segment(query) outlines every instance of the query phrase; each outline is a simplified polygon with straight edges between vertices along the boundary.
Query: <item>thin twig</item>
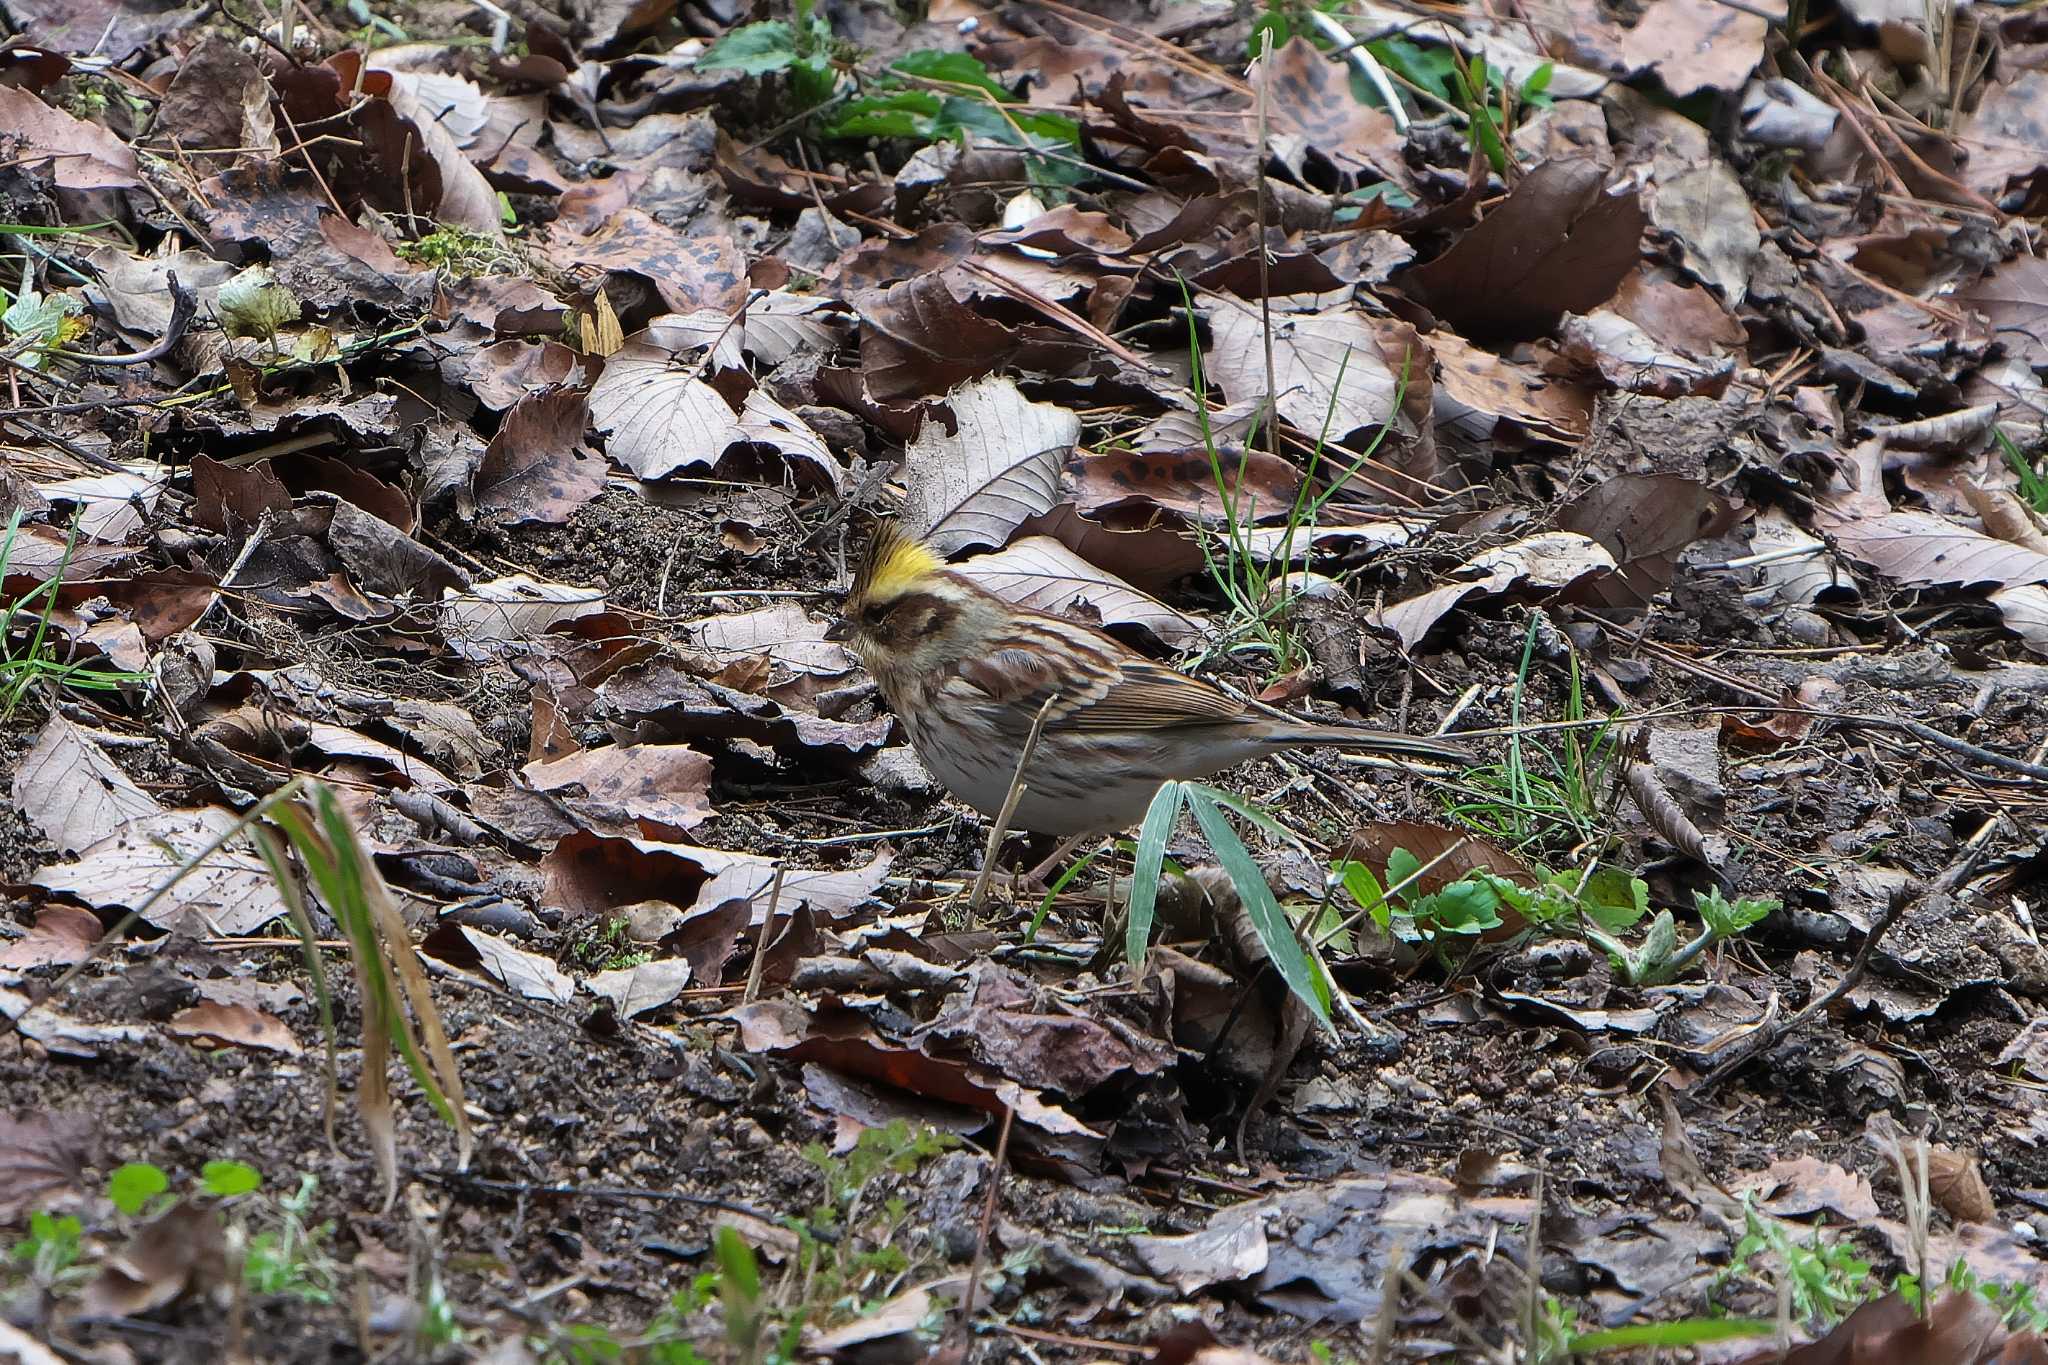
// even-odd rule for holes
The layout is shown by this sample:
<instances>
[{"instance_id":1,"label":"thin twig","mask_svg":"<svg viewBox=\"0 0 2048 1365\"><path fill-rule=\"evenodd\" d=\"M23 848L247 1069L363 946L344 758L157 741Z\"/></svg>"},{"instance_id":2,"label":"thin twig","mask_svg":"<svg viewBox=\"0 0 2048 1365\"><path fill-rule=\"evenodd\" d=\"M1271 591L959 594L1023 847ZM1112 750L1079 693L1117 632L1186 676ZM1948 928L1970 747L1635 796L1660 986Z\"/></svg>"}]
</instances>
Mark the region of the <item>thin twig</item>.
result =
<instances>
[{"instance_id":1,"label":"thin twig","mask_svg":"<svg viewBox=\"0 0 2048 1365\"><path fill-rule=\"evenodd\" d=\"M984 853L983 865L977 878L969 902L970 912L977 916L984 904L1001 842L1006 835L1016 807L1026 789L1023 776L1035 753L1048 715L1060 695L1055 691L1046 698L1035 717L998 818L992 824Z\"/></svg>"},{"instance_id":2,"label":"thin twig","mask_svg":"<svg viewBox=\"0 0 2048 1365\"><path fill-rule=\"evenodd\" d=\"M959 1331L962 1338L971 1339L973 1315L976 1307L979 1278L990 1241L993 1220L1014 1117L1014 1109L1006 1104L989 1180L989 1187L981 1215L976 1249L970 1264L959 1322Z\"/></svg>"},{"instance_id":3,"label":"thin twig","mask_svg":"<svg viewBox=\"0 0 2048 1365\"><path fill-rule=\"evenodd\" d=\"M786 865L779 859L775 863L767 908L742 1002L747 1003L756 999L763 975L771 931L781 892Z\"/></svg>"}]
</instances>

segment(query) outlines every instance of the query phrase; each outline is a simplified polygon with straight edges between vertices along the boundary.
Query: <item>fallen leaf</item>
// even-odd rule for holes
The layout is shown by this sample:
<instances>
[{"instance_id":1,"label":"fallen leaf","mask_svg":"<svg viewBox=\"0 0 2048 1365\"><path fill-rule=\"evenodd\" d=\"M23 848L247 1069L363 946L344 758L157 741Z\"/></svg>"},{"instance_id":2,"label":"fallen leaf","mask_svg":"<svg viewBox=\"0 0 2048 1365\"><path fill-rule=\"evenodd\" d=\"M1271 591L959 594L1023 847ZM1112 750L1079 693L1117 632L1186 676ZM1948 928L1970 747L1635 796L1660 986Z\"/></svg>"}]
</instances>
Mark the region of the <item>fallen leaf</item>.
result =
<instances>
[{"instance_id":1,"label":"fallen leaf","mask_svg":"<svg viewBox=\"0 0 2048 1365\"><path fill-rule=\"evenodd\" d=\"M953 571L1002 598L1018 605L1103 626L1137 626L1170 647L1178 648L1202 637L1202 628L1193 619L1087 563L1055 539L1029 535L996 553L976 556L951 566Z\"/></svg>"},{"instance_id":2,"label":"fallen leaf","mask_svg":"<svg viewBox=\"0 0 2048 1365\"><path fill-rule=\"evenodd\" d=\"M303 1049L290 1029L275 1016L245 1005L208 1002L179 1011L164 1026L169 1034L215 1046L233 1046L275 1052L290 1056L298 1056Z\"/></svg>"},{"instance_id":3,"label":"fallen leaf","mask_svg":"<svg viewBox=\"0 0 2048 1365\"><path fill-rule=\"evenodd\" d=\"M626 968L599 972L586 982L593 992L611 1001L621 1018L632 1018L659 1009L676 999L691 977L690 962L680 958L657 960Z\"/></svg>"},{"instance_id":4,"label":"fallen leaf","mask_svg":"<svg viewBox=\"0 0 2048 1365\"><path fill-rule=\"evenodd\" d=\"M1552 159L1532 170L1492 212L1441 256L1397 275L1397 283L1419 290L1432 309L1471 336L1529 337L1548 332L1565 312L1589 313L1612 297L1624 277L1636 267L1646 218L1635 191L1612 194L1605 189L1608 172L1596 160Z\"/></svg>"},{"instance_id":5,"label":"fallen leaf","mask_svg":"<svg viewBox=\"0 0 2048 1365\"><path fill-rule=\"evenodd\" d=\"M588 413L584 396L572 389L550 386L526 393L510 408L488 446L474 476L477 508L489 519L505 525L563 523L603 491L606 477L605 462L586 449L583 440Z\"/></svg>"},{"instance_id":6,"label":"fallen leaf","mask_svg":"<svg viewBox=\"0 0 2048 1365\"><path fill-rule=\"evenodd\" d=\"M943 557L974 546L1001 547L1024 520L1050 509L1055 501L1060 473L1081 432L1080 418L1056 405L1026 400L1011 379L991 376L950 391L944 401L952 422L930 416L905 452L904 525L918 533Z\"/></svg>"},{"instance_id":7,"label":"fallen leaf","mask_svg":"<svg viewBox=\"0 0 2048 1365\"><path fill-rule=\"evenodd\" d=\"M444 920L421 944L421 951L451 965L481 973L524 998L568 1005L574 996L575 983L550 960L538 954L519 949L501 937Z\"/></svg>"},{"instance_id":8,"label":"fallen leaf","mask_svg":"<svg viewBox=\"0 0 2048 1365\"><path fill-rule=\"evenodd\" d=\"M39 909L34 923L26 934L0 949L0 968L15 974L34 968L48 966L69 966L87 959L105 931L98 917L90 911L53 902Z\"/></svg>"},{"instance_id":9,"label":"fallen leaf","mask_svg":"<svg viewBox=\"0 0 2048 1365\"><path fill-rule=\"evenodd\" d=\"M162 814L164 807L135 784L81 728L60 715L53 714L16 770L12 791L14 802L59 853L75 853L126 828L130 823Z\"/></svg>"},{"instance_id":10,"label":"fallen leaf","mask_svg":"<svg viewBox=\"0 0 2048 1365\"><path fill-rule=\"evenodd\" d=\"M135 820L85 849L77 861L40 867L29 880L53 892L72 895L98 908L136 909L182 865L237 823L235 815L221 808L174 809ZM266 865L241 836L211 854L160 897L144 918L157 928L204 936L247 934L286 912Z\"/></svg>"}]
</instances>

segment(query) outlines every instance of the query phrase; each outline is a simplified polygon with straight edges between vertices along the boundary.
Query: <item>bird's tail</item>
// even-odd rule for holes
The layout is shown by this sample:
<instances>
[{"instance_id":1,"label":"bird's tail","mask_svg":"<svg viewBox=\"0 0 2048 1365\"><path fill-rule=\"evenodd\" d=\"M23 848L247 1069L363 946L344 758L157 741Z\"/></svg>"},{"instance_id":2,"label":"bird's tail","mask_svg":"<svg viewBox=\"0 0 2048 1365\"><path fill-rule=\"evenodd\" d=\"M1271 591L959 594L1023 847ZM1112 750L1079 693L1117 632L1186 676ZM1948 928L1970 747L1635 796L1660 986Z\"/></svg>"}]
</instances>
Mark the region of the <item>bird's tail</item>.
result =
<instances>
[{"instance_id":1,"label":"bird's tail","mask_svg":"<svg viewBox=\"0 0 2048 1365\"><path fill-rule=\"evenodd\" d=\"M1317 746L1345 748L1359 752L1440 762L1467 768L1477 762L1477 754L1468 746L1449 739L1415 736L1402 733L1344 726L1302 724L1298 729L1281 731L1272 737L1288 746Z\"/></svg>"}]
</instances>

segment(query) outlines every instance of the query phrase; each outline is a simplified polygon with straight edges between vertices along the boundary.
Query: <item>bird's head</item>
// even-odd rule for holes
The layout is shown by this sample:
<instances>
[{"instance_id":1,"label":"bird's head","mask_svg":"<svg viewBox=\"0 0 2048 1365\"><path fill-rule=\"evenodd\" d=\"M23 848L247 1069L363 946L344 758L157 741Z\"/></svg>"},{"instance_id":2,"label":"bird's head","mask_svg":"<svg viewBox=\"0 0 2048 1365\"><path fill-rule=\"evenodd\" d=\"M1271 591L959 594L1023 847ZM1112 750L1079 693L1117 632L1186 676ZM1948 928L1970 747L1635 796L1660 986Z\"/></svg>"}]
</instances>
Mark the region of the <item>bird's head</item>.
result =
<instances>
[{"instance_id":1,"label":"bird's head","mask_svg":"<svg viewBox=\"0 0 2048 1365\"><path fill-rule=\"evenodd\" d=\"M839 620L827 632L829 638L848 641L878 679L900 671L933 669L961 656L961 632L974 633L981 613L982 595L946 569L936 552L889 521L880 524L858 571Z\"/></svg>"}]
</instances>

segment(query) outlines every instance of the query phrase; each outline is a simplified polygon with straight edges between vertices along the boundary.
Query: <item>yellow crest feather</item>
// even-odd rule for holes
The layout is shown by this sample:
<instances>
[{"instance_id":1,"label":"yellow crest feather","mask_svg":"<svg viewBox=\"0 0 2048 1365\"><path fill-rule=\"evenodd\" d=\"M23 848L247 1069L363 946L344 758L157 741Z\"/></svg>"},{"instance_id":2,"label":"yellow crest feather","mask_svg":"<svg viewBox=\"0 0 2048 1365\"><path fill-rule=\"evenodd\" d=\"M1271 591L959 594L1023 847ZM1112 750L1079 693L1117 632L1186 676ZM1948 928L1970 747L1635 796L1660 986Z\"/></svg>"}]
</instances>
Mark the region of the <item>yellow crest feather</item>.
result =
<instances>
[{"instance_id":1,"label":"yellow crest feather","mask_svg":"<svg viewBox=\"0 0 2048 1365\"><path fill-rule=\"evenodd\" d=\"M945 566L939 557L924 544L903 530L894 522L884 522L878 526L853 589L853 596L860 599L875 598L885 600L896 597L919 586Z\"/></svg>"}]
</instances>

